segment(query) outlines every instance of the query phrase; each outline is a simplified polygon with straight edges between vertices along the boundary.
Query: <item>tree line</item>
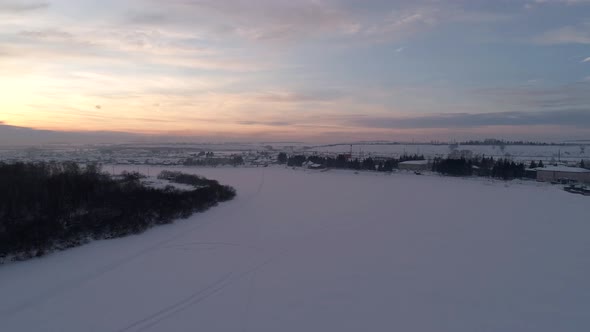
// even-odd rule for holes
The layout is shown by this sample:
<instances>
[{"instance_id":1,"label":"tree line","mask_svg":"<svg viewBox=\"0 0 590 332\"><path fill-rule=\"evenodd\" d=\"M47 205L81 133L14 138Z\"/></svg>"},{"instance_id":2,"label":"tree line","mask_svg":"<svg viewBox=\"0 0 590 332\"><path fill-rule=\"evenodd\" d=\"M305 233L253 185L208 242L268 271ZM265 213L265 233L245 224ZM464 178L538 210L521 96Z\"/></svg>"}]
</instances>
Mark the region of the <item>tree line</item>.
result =
<instances>
[{"instance_id":1,"label":"tree line","mask_svg":"<svg viewBox=\"0 0 590 332\"><path fill-rule=\"evenodd\" d=\"M169 187L162 189L151 188L142 184L141 180L144 176L138 173L124 173L118 178L102 172L99 167L92 165L82 167L72 162L60 163L18 163L12 164L0 163L0 264L7 259L20 260L42 255L53 250L60 250L80 245L90 240L112 238L139 233L155 225L169 223L178 218L185 218L196 212L204 211L220 202L232 199L236 194L234 188L197 176L178 173L173 174L171 181L194 184L196 189L189 191L182 191Z\"/></svg>"},{"instance_id":2,"label":"tree line","mask_svg":"<svg viewBox=\"0 0 590 332\"><path fill-rule=\"evenodd\" d=\"M490 177L507 180L518 178L524 178L528 176L525 163L517 162L507 159L495 159L492 157L483 157L465 158L434 158L431 162L431 170L441 174L455 176L473 176ZM313 156L298 155L288 156L285 152L280 152L277 158L278 163L294 167L300 167L306 162L311 162L325 168L364 170L385 172L389 172L399 168L399 163L411 160L425 160L424 155L404 155L397 158L380 158L378 161L370 157L363 159L357 158L353 159L348 155L341 154L335 157L311 155ZM533 161L528 165L528 169L541 168L545 166L542 161L537 162Z\"/></svg>"},{"instance_id":3,"label":"tree line","mask_svg":"<svg viewBox=\"0 0 590 332\"><path fill-rule=\"evenodd\" d=\"M460 176L470 176L474 175L478 176L498 178L507 180L526 177L526 168L524 163L519 163L506 159L500 159L494 160L494 158L485 156L468 159L462 158L458 159L442 158L435 158L432 163L432 171L447 175ZM530 167L531 169L537 167L535 163L530 165L535 167ZM542 168L542 161L540 161L541 166Z\"/></svg>"},{"instance_id":4,"label":"tree line","mask_svg":"<svg viewBox=\"0 0 590 332\"><path fill-rule=\"evenodd\" d=\"M312 155L313 156L298 155L288 156L285 152L280 152L277 158L278 164L285 164L291 167L300 167L306 162L310 162L314 164L319 165L324 168L346 169L359 170L368 170L375 171L390 172L397 168L399 163L402 162L412 160L425 160L424 155L403 155L398 158L379 158L378 160L371 157L362 159L358 158L352 158L348 155L342 154L335 156L337 157Z\"/></svg>"},{"instance_id":5,"label":"tree line","mask_svg":"<svg viewBox=\"0 0 590 332\"><path fill-rule=\"evenodd\" d=\"M238 166L244 164L244 160L243 157L238 155L229 157L214 157L212 151L209 156L209 153L207 153L206 158L188 158L183 161L183 166L220 166L225 165Z\"/></svg>"}]
</instances>

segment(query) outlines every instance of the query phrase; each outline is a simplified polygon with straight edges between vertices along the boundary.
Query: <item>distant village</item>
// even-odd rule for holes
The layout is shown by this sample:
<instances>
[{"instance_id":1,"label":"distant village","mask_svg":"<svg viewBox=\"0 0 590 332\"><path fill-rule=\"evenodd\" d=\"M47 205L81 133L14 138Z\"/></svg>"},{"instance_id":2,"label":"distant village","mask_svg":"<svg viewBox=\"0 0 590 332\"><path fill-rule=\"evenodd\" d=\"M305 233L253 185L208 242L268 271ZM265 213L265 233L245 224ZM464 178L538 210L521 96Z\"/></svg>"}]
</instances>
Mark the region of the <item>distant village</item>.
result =
<instances>
[{"instance_id":1,"label":"distant village","mask_svg":"<svg viewBox=\"0 0 590 332\"><path fill-rule=\"evenodd\" d=\"M160 146L122 146L45 148L9 149L0 151L0 162L39 161L50 162L73 161L80 164L170 166L205 167L266 167L270 165L281 165L321 170L336 169L348 169L359 171L391 172L398 171L414 172L418 176L428 171L451 176L476 176L496 178L507 180L518 178L567 185L570 191L580 193L587 193L586 185L590 183L590 160L586 159L573 160L569 158L562 160L560 156L549 158L514 159L509 156L493 157L474 153L469 144L462 147L456 144L449 146L448 153L432 155L403 153L365 153L355 150L352 145L347 153L292 149L280 150L270 146L260 146L256 149L243 150L237 149L225 149L205 150L201 147L171 145Z\"/></svg>"}]
</instances>

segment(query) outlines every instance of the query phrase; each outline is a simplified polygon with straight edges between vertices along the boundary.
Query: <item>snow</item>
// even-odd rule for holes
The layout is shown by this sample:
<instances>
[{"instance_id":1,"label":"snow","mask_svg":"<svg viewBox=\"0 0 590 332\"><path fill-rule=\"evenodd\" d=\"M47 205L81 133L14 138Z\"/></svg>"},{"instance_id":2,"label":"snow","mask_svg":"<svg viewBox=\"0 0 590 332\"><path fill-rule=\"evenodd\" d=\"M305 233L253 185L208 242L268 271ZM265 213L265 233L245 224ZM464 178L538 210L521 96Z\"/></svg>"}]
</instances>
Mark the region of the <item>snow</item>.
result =
<instances>
[{"instance_id":1,"label":"snow","mask_svg":"<svg viewBox=\"0 0 590 332\"><path fill-rule=\"evenodd\" d=\"M590 173L590 170L582 168L577 167L559 166L549 166L541 168L536 168L537 171L552 171L561 172L580 173Z\"/></svg>"},{"instance_id":2,"label":"snow","mask_svg":"<svg viewBox=\"0 0 590 332\"><path fill-rule=\"evenodd\" d=\"M195 187L191 185L179 183L172 182L168 180L164 179L160 179L156 177L152 176L141 179L141 183L148 187L159 189L163 189L170 186L178 190L183 191L190 191L195 190Z\"/></svg>"},{"instance_id":3,"label":"snow","mask_svg":"<svg viewBox=\"0 0 590 332\"><path fill-rule=\"evenodd\" d=\"M0 266L0 317L3 331L224 331L445 331L454 332L491 331L590 331L590 266L587 259L590 253L588 197L566 193L558 187L536 182L511 182L368 172L290 170L276 167L260 168L181 168L237 187L237 199L171 225L160 226L140 235L114 240L100 241L35 260Z\"/></svg>"},{"instance_id":4,"label":"snow","mask_svg":"<svg viewBox=\"0 0 590 332\"><path fill-rule=\"evenodd\" d=\"M407 165L427 165L428 163L428 161L426 160L410 160L412 161L408 161L400 162L400 164Z\"/></svg>"}]
</instances>

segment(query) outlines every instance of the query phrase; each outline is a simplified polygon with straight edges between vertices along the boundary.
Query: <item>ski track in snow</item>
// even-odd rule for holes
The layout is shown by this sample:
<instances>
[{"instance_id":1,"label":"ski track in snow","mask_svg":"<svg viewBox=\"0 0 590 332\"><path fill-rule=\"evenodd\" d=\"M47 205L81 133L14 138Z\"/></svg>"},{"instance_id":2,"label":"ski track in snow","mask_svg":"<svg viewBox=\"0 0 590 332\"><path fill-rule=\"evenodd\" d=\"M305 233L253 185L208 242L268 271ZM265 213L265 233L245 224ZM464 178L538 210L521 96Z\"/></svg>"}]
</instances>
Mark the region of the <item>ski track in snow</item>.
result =
<instances>
[{"instance_id":1,"label":"ski track in snow","mask_svg":"<svg viewBox=\"0 0 590 332\"><path fill-rule=\"evenodd\" d=\"M54 288L48 290L15 306L0 310L0 317L14 314L31 307L37 305L65 292L73 291L86 282L93 280L122 266L148 253L162 248L167 244L182 237L188 236L194 231L207 225L197 222L195 226L180 232L152 246L149 246L132 255L102 267L90 274L81 276L81 277L63 282L62 284ZM260 194L264 185L264 169L260 177L260 182L255 193L245 199L242 204L246 204L255 197ZM246 246L235 243L210 242L207 244L232 246L249 248L259 250L264 250L264 249L251 246ZM242 205L233 207L236 211Z\"/></svg>"},{"instance_id":2,"label":"ski track in snow","mask_svg":"<svg viewBox=\"0 0 590 332\"><path fill-rule=\"evenodd\" d=\"M178 302L168 306L133 323L121 329L114 331L117 332L135 331L139 332L148 330L165 320L205 300L209 297L221 291L232 284L257 271L263 268L285 254L284 252L267 260L247 270L240 273L230 273L221 278L210 285L193 293L188 297Z\"/></svg>"}]
</instances>

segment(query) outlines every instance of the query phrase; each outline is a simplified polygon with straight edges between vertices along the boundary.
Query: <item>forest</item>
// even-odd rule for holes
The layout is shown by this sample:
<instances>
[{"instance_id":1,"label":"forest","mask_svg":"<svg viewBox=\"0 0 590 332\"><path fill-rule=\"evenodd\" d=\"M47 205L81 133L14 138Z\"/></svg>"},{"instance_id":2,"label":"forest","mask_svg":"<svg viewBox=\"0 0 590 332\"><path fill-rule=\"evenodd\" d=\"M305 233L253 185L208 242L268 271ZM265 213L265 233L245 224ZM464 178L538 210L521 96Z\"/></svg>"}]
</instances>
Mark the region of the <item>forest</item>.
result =
<instances>
[{"instance_id":1,"label":"forest","mask_svg":"<svg viewBox=\"0 0 590 332\"><path fill-rule=\"evenodd\" d=\"M120 176L112 176L101 171L100 167L93 165L82 166L72 162L60 163L0 163L0 264L8 260L22 260L43 255L49 252L78 246L92 240L114 238L142 232L155 225L171 223L175 219L190 217L193 213L204 211L220 202L231 200L236 196L235 189L203 177L175 172L164 172L159 176L170 181L192 185L195 190L185 191L178 190L171 186L161 189L150 188L142 184L141 180L144 176L138 173L124 173Z\"/></svg>"}]
</instances>

